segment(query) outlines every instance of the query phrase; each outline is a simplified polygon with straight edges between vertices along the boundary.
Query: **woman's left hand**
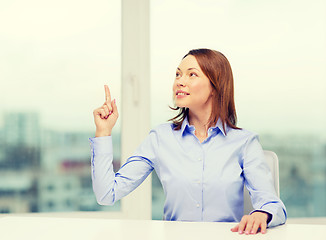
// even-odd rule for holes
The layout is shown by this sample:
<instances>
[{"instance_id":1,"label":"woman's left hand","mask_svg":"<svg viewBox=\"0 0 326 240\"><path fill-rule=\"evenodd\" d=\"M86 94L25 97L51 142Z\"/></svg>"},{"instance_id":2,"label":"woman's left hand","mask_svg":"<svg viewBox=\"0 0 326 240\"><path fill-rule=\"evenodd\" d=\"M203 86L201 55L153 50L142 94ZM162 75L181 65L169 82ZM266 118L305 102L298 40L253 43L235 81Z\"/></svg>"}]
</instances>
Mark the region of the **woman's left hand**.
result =
<instances>
[{"instance_id":1,"label":"woman's left hand","mask_svg":"<svg viewBox=\"0 0 326 240\"><path fill-rule=\"evenodd\" d=\"M267 224L268 214L263 212L255 212L250 215L244 215L238 225L231 229L232 232L239 232L237 233L242 234L244 233L248 235L249 234L256 234L259 228L261 233L264 234L266 233Z\"/></svg>"}]
</instances>

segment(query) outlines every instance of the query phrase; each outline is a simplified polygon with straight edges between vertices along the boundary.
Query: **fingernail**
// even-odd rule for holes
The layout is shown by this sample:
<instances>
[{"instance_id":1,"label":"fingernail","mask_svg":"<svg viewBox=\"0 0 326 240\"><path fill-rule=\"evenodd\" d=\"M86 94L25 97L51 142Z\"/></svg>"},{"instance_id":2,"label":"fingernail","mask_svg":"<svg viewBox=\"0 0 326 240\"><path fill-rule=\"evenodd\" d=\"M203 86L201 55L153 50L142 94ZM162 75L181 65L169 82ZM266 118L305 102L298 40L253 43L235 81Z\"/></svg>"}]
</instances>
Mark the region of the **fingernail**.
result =
<instances>
[{"instance_id":1,"label":"fingernail","mask_svg":"<svg viewBox=\"0 0 326 240\"><path fill-rule=\"evenodd\" d=\"M239 234L243 234L243 231L239 230Z\"/></svg>"},{"instance_id":2,"label":"fingernail","mask_svg":"<svg viewBox=\"0 0 326 240\"><path fill-rule=\"evenodd\" d=\"M112 113L112 111L110 111L109 114L110 116Z\"/></svg>"},{"instance_id":3,"label":"fingernail","mask_svg":"<svg viewBox=\"0 0 326 240\"><path fill-rule=\"evenodd\" d=\"M249 233L249 231L246 231L245 234L248 235Z\"/></svg>"}]
</instances>

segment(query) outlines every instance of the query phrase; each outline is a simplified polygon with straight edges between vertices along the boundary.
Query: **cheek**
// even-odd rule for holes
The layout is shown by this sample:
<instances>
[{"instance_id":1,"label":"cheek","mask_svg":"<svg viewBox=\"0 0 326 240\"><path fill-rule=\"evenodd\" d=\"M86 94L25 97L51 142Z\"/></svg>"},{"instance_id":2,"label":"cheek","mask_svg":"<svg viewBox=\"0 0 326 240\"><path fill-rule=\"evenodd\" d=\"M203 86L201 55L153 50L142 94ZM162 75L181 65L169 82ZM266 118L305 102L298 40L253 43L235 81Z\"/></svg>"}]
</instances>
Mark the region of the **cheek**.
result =
<instances>
[{"instance_id":1,"label":"cheek","mask_svg":"<svg viewBox=\"0 0 326 240\"><path fill-rule=\"evenodd\" d=\"M192 85L191 83L191 87L190 85L192 91L198 93L198 94L202 94L204 93L206 88L205 87L203 84L197 83L193 83Z\"/></svg>"},{"instance_id":2,"label":"cheek","mask_svg":"<svg viewBox=\"0 0 326 240\"><path fill-rule=\"evenodd\" d=\"M177 89L177 86L175 82L174 82L172 86L172 97L174 98L175 97L175 93Z\"/></svg>"},{"instance_id":3,"label":"cheek","mask_svg":"<svg viewBox=\"0 0 326 240\"><path fill-rule=\"evenodd\" d=\"M207 99L210 95L211 97L212 91L212 89L210 85L198 84L193 86L194 91L196 91L197 92L199 97L205 99Z\"/></svg>"},{"instance_id":4,"label":"cheek","mask_svg":"<svg viewBox=\"0 0 326 240\"><path fill-rule=\"evenodd\" d=\"M172 88L173 92L174 92L178 89L178 85L176 79L173 83Z\"/></svg>"}]
</instances>

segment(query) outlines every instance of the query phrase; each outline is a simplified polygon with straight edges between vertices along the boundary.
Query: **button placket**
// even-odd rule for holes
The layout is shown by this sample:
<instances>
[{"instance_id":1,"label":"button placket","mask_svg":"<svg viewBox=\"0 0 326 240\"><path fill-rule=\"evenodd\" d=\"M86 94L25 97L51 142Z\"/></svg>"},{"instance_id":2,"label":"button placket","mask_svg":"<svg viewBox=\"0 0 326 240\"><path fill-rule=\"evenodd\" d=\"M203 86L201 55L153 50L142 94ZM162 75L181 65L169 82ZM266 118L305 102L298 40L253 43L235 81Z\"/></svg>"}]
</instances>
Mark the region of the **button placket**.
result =
<instances>
[{"instance_id":1,"label":"button placket","mask_svg":"<svg viewBox=\"0 0 326 240\"><path fill-rule=\"evenodd\" d=\"M204 163L203 158L201 158L201 162L199 163L200 169L198 177L195 182L195 183L197 186L200 192L199 191L200 200L199 198L196 206L198 207L196 208L200 208L200 207L202 203L202 201L203 195L202 197L203 192L202 177L203 172L202 171L203 161Z\"/></svg>"}]
</instances>

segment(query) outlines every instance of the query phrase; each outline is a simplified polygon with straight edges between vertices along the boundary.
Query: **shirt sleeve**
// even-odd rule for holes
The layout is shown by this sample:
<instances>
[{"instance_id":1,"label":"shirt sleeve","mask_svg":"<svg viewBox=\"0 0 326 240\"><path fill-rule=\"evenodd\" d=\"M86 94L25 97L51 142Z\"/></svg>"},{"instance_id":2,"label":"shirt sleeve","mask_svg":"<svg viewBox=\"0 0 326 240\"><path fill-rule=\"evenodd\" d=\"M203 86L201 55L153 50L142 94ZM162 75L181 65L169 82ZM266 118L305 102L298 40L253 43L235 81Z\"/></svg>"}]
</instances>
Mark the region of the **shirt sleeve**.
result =
<instances>
[{"instance_id":1,"label":"shirt sleeve","mask_svg":"<svg viewBox=\"0 0 326 240\"><path fill-rule=\"evenodd\" d=\"M245 180L245 184L250 194L254 210L252 213L258 210L261 210L270 214L272 219L268 223L268 227L278 226L276 225L284 224L287 218L286 208L283 203L277 195L274 187L274 183L272 175L270 170L265 159L264 153L262 148L259 142L257 134L248 139L244 150L243 163L243 171Z\"/></svg>"},{"instance_id":2,"label":"shirt sleeve","mask_svg":"<svg viewBox=\"0 0 326 240\"><path fill-rule=\"evenodd\" d=\"M154 168L153 160L155 159L155 150L154 148L156 135L153 131L149 135L139 147L133 156L127 159L126 163L120 168L118 172L114 173L112 164L113 158L112 136L92 138L89 139L91 147L91 168L93 189L98 203L102 205L112 205L117 201L131 192L141 184L152 171Z\"/></svg>"}]
</instances>

